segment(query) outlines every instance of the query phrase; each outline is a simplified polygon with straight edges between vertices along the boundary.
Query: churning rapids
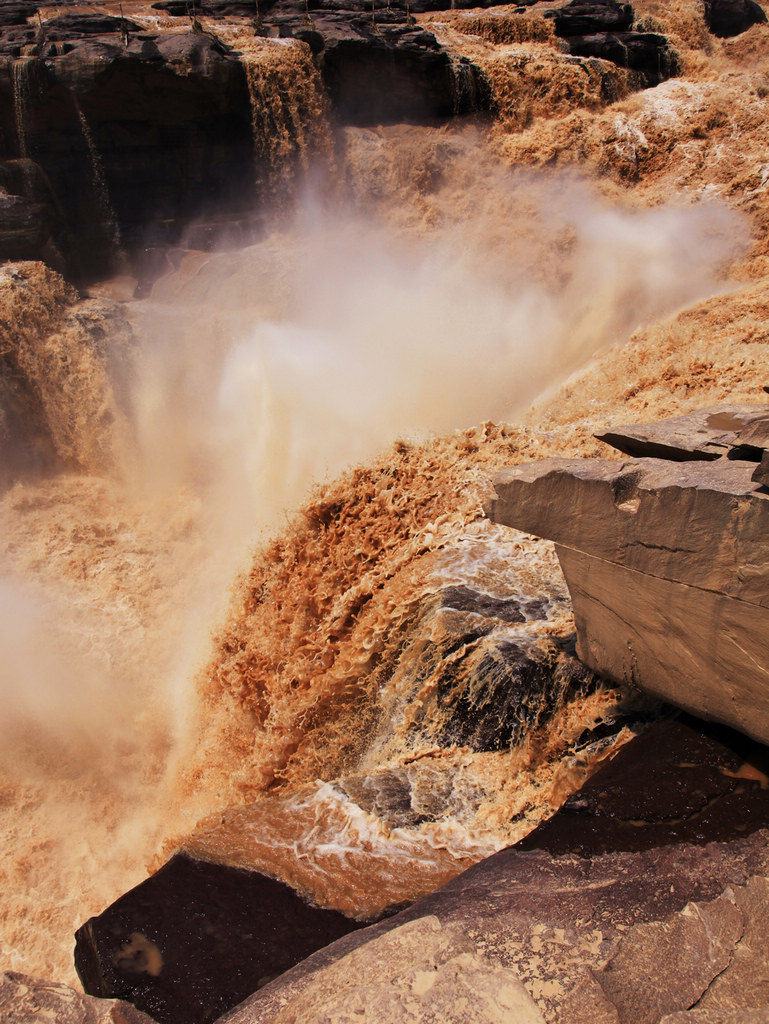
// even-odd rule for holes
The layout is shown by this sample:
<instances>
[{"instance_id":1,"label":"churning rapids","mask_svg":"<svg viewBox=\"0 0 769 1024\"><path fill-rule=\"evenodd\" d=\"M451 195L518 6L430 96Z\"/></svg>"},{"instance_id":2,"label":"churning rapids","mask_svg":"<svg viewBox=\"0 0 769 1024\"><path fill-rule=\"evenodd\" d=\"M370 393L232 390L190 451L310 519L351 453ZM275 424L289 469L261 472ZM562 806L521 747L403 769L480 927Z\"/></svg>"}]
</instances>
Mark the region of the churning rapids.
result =
<instances>
[{"instance_id":1,"label":"churning rapids","mask_svg":"<svg viewBox=\"0 0 769 1024\"><path fill-rule=\"evenodd\" d=\"M569 654L574 623L551 545L495 528L480 511L494 470L522 458L557 453L558 441L535 428L511 427L533 400L637 327L719 290L721 269L744 237L738 218L716 204L632 210L610 205L583 182L566 177L517 175L494 164L480 135L423 128L347 131L342 170L254 247L211 255L189 252L146 299L121 306L79 296L41 264L17 264L0 270L3 359L15 374L3 394L7 452L2 500L0 813L5 841L0 858L0 955L11 969L72 982L72 932L180 846L281 877L319 903L364 918L430 890L477 860L521 837L565 798L624 733L618 724L602 742L589 730L621 719L616 693L597 686ZM541 675L520 684L518 667L533 651Z\"/></svg>"}]
</instances>

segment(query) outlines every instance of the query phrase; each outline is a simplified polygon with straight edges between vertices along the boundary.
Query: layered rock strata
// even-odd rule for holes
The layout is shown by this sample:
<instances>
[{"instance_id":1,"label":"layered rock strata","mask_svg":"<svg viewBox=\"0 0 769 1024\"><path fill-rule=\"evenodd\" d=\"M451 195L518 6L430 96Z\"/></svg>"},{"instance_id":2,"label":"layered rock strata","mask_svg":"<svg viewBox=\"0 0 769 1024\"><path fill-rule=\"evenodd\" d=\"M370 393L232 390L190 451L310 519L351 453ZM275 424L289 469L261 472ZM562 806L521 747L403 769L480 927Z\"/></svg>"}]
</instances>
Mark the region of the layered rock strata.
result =
<instances>
[{"instance_id":1,"label":"layered rock strata","mask_svg":"<svg viewBox=\"0 0 769 1024\"><path fill-rule=\"evenodd\" d=\"M598 460L551 460L510 468L495 478L496 496L486 510L494 521L554 540L574 605L579 657L587 666L621 683L631 684L706 718L724 722L763 742L769 741L769 591L766 568L769 554L769 497L757 459L766 451L769 416L765 409L724 407L649 428L619 429L611 433L612 443L637 452L675 450L683 462L643 457L619 462ZM727 454L713 461L702 461L721 451Z\"/></svg>"}]
</instances>

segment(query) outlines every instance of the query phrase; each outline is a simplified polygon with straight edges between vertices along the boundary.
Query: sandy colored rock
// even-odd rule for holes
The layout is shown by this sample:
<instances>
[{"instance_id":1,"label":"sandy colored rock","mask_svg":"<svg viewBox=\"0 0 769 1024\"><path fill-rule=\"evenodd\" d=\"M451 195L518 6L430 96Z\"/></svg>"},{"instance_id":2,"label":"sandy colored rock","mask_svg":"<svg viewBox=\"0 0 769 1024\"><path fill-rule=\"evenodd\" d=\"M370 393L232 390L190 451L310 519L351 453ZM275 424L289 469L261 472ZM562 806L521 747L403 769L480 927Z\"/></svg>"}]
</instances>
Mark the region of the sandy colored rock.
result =
<instances>
[{"instance_id":1,"label":"sandy colored rock","mask_svg":"<svg viewBox=\"0 0 769 1024\"><path fill-rule=\"evenodd\" d=\"M544 1024L543 1017L514 971L489 961L475 951L473 942L461 933L443 928L436 916L429 916L405 924L361 947L319 973L308 987L273 1018L276 1024L406 1024L410 1022L464 1022L471 1019L478 1024L502 1024L513 1019L519 1024Z\"/></svg>"},{"instance_id":2,"label":"sandy colored rock","mask_svg":"<svg viewBox=\"0 0 769 1024\"><path fill-rule=\"evenodd\" d=\"M704 717L722 721L765 743L769 739L769 590L766 568L769 552L769 496L754 479L756 463L724 458L711 462L681 462L644 458L618 462L595 460L551 460L510 468L494 479L498 497L487 504L487 513L496 521L554 540L573 601L579 657L588 667L620 683L628 683ZM716 421L719 427L729 422L739 431L756 439L763 428L763 419L747 423L730 413Z\"/></svg>"},{"instance_id":3,"label":"sandy colored rock","mask_svg":"<svg viewBox=\"0 0 769 1024\"><path fill-rule=\"evenodd\" d=\"M702 1008L711 1011L729 1012L736 1009L755 1006L769 1008L769 963L766 958L769 945L769 880L763 877L753 877L745 886L735 889L733 898L744 920L744 932L727 969L711 984L699 1003Z\"/></svg>"},{"instance_id":4,"label":"sandy colored rock","mask_svg":"<svg viewBox=\"0 0 769 1024\"><path fill-rule=\"evenodd\" d=\"M666 1015L660 1020L659 1024L767 1024L769 1020L769 1007L734 1010L714 1010L698 1008Z\"/></svg>"},{"instance_id":5,"label":"sandy colored rock","mask_svg":"<svg viewBox=\"0 0 769 1024\"><path fill-rule=\"evenodd\" d=\"M81 994L65 985L12 972L0 973L0 1018L4 1024L153 1024L153 1020L129 1004L118 1000L104 1000Z\"/></svg>"},{"instance_id":6,"label":"sandy colored rock","mask_svg":"<svg viewBox=\"0 0 769 1024\"><path fill-rule=\"evenodd\" d=\"M362 968L349 970L355 962L347 957L407 923L437 918L442 930L421 924L438 948L439 967L456 955L480 957L495 969L507 968L518 976L548 1024L614 1024L625 1020L633 985L667 974L670 985L657 1013L679 1010L690 990L707 987L719 963L727 963L738 944L745 913L734 894L755 874L765 877L767 861L766 832L757 832L748 839L697 846L682 844L633 853L614 853L587 859L570 856L555 857L542 850L525 852L509 849L488 859L394 918L341 939L261 989L223 1019L222 1024L279 1024L315 1018L282 1015L293 1008L314 1006L315 993L335 992L330 978L352 987L365 984ZM669 963L676 936L683 938L686 932L697 939L690 946L676 947L676 964ZM701 962L706 936L714 940L704 969ZM645 976L633 959L643 949L646 960ZM400 939L393 948L399 956L407 955ZM415 1020L434 1021L426 1012ZM325 974L334 965L340 975Z\"/></svg>"},{"instance_id":7,"label":"sandy colored rock","mask_svg":"<svg viewBox=\"0 0 769 1024\"><path fill-rule=\"evenodd\" d=\"M585 665L619 682L628 683L705 718L722 721L765 743L769 737L769 609L696 587L682 585L558 545L558 553L572 594L578 638L577 653Z\"/></svg>"},{"instance_id":8,"label":"sandy colored rock","mask_svg":"<svg viewBox=\"0 0 769 1024\"><path fill-rule=\"evenodd\" d=\"M619 1024L655 1024L661 1014L668 1010L688 1008L698 1000L717 976L729 968L736 944L742 937L744 921L740 911L728 897L721 897L710 903L689 905L671 920L636 926L622 942L618 951L600 975L599 983L609 1000L617 1009Z\"/></svg>"},{"instance_id":9,"label":"sandy colored rock","mask_svg":"<svg viewBox=\"0 0 769 1024\"><path fill-rule=\"evenodd\" d=\"M646 574L723 594L769 608L769 591L765 569L769 554L769 495L762 493L751 479L756 467L754 462L730 461L673 463L652 458L611 462L593 459L551 460L512 467L497 475L495 482L498 497L487 504L487 512L494 521L553 540L559 544Z\"/></svg>"}]
</instances>

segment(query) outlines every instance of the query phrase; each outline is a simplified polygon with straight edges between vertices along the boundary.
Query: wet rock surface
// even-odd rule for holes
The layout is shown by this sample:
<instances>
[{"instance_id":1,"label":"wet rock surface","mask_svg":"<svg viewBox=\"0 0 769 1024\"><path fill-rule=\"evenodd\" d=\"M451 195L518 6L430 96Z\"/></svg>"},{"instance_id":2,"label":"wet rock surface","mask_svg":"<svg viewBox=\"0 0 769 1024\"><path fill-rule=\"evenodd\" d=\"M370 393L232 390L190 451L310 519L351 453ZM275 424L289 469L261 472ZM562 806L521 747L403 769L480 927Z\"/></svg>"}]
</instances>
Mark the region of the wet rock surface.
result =
<instances>
[{"instance_id":1,"label":"wet rock surface","mask_svg":"<svg viewBox=\"0 0 769 1024\"><path fill-rule=\"evenodd\" d=\"M660 722L625 746L555 816L519 844L480 863L397 916L336 942L261 990L224 1018L227 1024L256 1024L343 1020L354 1010L372 1021L397 1019L373 995L397 977L400 1020L435 1020L414 979L435 977L454 963L463 968L451 985L457 1001L444 1019L461 1021L463 981L479 968L497 993L520 982L532 1002L521 1001L522 1018L565 1024L699 1023L765 1019L769 1006L762 939L767 924L769 789L767 750L738 734L686 718ZM479 1020L507 1021L501 1006L482 1003Z\"/></svg>"},{"instance_id":2,"label":"wet rock surface","mask_svg":"<svg viewBox=\"0 0 769 1024\"><path fill-rule=\"evenodd\" d=\"M74 961L85 990L95 996L126 999L161 1024L207 1024L269 980L316 950L360 926L337 912L310 907L287 886L265 876L177 855L156 873L78 930Z\"/></svg>"},{"instance_id":3,"label":"wet rock surface","mask_svg":"<svg viewBox=\"0 0 769 1024\"><path fill-rule=\"evenodd\" d=\"M566 42L571 53L577 56L599 58L642 73L645 86L655 85L677 73L677 60L665 37L660 34L631 31L635 18L632 6L628 3L618 3L611 0L573 0L563 7L545 12L545 17L553 19L556 35Z\"/></svg>"}]
</instances>

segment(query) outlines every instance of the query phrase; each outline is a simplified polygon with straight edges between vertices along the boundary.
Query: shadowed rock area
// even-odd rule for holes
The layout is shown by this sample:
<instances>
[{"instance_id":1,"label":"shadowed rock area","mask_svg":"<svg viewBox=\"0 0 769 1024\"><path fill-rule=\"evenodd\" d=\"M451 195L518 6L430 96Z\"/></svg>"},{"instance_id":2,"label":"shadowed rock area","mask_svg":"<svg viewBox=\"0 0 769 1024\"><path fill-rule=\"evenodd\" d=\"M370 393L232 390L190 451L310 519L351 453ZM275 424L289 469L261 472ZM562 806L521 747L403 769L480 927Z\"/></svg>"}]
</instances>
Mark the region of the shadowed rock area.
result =
<instances>
[{"instance_id":1,"label":"shadowed rock area","mask_svg":"<svg viewBox=\"0 0 769 1024\"><path fill-rule=\"evenodd\" d=\"M93 918L78 930L75 963L85 989L95 995L127 999L161 1024L207 1024L257 988L315 950L359 926L341 915L309 906L283 884L263 876L179 855L97 918Z\"/></svg>"},{"instance_id":2,"label":"shadowed rock area","mask_svg":"<svg viewBox=\"0 0 769 1024\"><path fill-rule=\"evenodd\" d=\"M196 221L196 246L253 243L262 229L260 216L281 196L303 181L312 159L329 171L329 128L443 120L492 111L495 102L484 69L415 21L414 14L456 8L450 1L371 3L366 0L268 0L260 4L221 2L190 5L180 0L163 0L130 18L114 13L64 13L37 19L38 4L6 4L0 28L0 137L5 160L26 159L47 182L46 196L29 179L0 201L0 257L56 260L76 279L94 278L108 265L116 273L131 265L140 279L151 278L163 261L158 249L177 244ZM540 6L552 21L556 51L571 53L587 74L605 74L611 66L627 69L631 88L650 87L678 72L676 59L665 35L634 31L632 6L604 0L563 6L526 4L504 18L539 17ZM281 168L275 168L274 147L281 147ZM167 17L162 29L152 22L159 12Z\"/></svg>"}]
</instances>

